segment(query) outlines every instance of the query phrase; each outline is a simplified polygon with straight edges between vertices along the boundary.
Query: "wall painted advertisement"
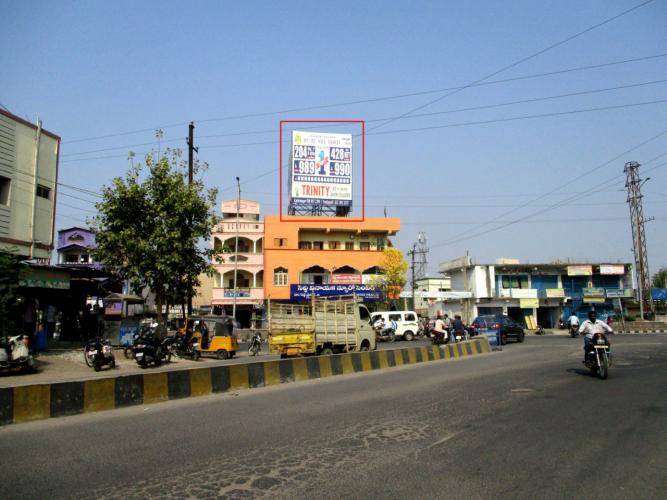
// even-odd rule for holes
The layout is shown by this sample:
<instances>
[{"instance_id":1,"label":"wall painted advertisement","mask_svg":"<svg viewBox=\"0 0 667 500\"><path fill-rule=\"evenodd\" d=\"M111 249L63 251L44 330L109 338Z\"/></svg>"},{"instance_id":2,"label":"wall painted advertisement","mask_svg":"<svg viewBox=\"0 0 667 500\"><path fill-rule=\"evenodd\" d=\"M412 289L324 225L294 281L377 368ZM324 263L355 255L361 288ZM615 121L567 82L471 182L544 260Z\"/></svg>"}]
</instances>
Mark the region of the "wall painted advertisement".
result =
<instances>
[{"instance_id":1,"label":"wall painted advertisement","mask_svg":"<svg viewBox=\"0 0 667 500\"><path fill-rule=\"evenodd\" d=\"M352 134L340 134L292 131L292 144L290 186L291 200L296 203L306 203L316 199L343 206L352 204Z\"/></svg>"}]
</instances>

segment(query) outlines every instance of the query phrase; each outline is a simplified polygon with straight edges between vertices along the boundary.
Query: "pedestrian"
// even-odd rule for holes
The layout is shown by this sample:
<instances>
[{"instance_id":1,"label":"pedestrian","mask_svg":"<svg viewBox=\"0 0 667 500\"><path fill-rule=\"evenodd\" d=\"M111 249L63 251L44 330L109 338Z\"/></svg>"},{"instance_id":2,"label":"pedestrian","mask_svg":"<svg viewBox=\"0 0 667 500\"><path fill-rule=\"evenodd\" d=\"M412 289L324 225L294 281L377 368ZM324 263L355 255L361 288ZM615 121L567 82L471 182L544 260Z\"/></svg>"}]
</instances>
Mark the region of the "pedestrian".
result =
<instances>
[{"instance_id":1,"label":"pedestrian","mask_svg":"<svg viewBox=\"0 0 667 500\"><path fill-rule=\"evenodd\" d=\"M52 336L55 331L56 320L57 316L57 308L52 304L48 304L46 307L45 315L46 331L47 335Z\"/></svg>"}]
</instances>

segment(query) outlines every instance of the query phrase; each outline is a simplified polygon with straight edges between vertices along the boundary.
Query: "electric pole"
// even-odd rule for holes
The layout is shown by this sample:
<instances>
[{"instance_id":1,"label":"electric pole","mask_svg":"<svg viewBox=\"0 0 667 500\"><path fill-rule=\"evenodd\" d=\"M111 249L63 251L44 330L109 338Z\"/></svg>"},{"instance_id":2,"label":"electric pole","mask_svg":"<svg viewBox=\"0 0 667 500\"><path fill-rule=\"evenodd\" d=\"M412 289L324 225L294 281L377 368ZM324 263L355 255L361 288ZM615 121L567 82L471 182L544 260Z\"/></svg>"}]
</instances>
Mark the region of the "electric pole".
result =
<instances>
[{"instance_id":1,"label":"electric pole","mask_svg":"<svg viewBox=\"0 0 667 500\"><path fill-rule=\"evenodd\" d=\"M633 250L635 262L635 271L639 296L640 318L644 320L644 314L645 310L653 311L653 305L650 294L650 277L646 245L645 231L644 224L654 219L653 217L645 218L643 214L641 187L649 178L644 181L640 179L638 171L640 164L636 162L629 162L625 164L624 171L626 174L626 186L628 194L627 201L629 205L633 244Z\"/></svg>"},{"instance_id":2,"label":"electric pole","mask_svg":"<svg viewBox=\"0 0 667 500\"><path fill-rule=\"evenodd\" d=\"M426 244L426 236L422 231L418 235L418 240L413 245L412 249L408 253L411 257L411 279L412 301L413 310L416 308L416 282L426 276L427 258L426 256L429 250Z\"/></svg>"},{"instance_id":3,"label":"electric pole","mask_svg":"<svg viewBox=\"0 0 667 500\"><path fill-rule=\"evenodd\" d=\"M236 227L235 241L234 262L234 281L233 302L233 306L232 315L234 320L236 320L236 313L237 297L238 289L237 285L238 271L238 248L239 236L240 204L241 189L240 186L240 178L236 176L237 188L236 219L235 227Z\"/></svg>"},{"instance_id":4,"label":"electric pole","mask_svg":"<svg viewBox=\"0 0 667 500\"><path fill-rule=\"evenodd\" d=\"M190 122L188 136L187 140L188 150L188 184L190 187L193 183L194 165L194 152L198 152L198 148L194 146L194 129L195 127L193 122ZM192 282L190 278L188 278L188 317L192 315Z\"/></svg>"}]
</instances>

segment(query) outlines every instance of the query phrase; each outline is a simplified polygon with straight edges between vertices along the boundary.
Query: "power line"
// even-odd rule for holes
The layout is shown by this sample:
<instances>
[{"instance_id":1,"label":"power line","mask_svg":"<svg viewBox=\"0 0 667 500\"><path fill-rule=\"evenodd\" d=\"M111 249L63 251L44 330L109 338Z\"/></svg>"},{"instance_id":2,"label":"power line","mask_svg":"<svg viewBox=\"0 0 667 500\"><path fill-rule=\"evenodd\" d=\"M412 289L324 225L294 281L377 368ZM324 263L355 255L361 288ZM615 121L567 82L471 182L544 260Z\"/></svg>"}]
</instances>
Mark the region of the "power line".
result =
<instances>
[{"instance_id":1,"label":"power line","mask_svg":"<svg viewBox=\"0 0 667 500\"><path fill-rule=\"evenodd\" d=\"M412 108L395 119L390 119L385 122L373 127L369 130L377 129L391 123L397 119L402 118L413 113L445 99L475 85L491 78L497 75L543 54L579 37L611 22L653 2L655 0L645 0L645 1L633 7L593 25L533 53L507 65L465 85L459 89L453 90L445 94L416 107Z\"/></svg>"},{"instance_id":2,"label":"power line","mask_svg":"<svg viewBox=\"0 0 667 500\"><path fill-rule=\"evenodd\" d=\"M659 99L661 100L647 101L609 106L571 110L562 112L554 112L510 117L476 121L462 122L439 125L428 126L367 133L366 136L383 135L440 129L489 124L551 117L585 113L629 108L663 103L667 102L667 99ZM276 145L280 141L272 140L269 141L263 141L247 143L225 144L200 146L201 149L207 149L230 148L263 145ZM64 160L61 162L72 162L87 161L119 158L127 155L109 155L86 158L79 158ZM277 169L273 169L269 173L277 171ZM285 139L284 144L290 141ZM145 154L149 152L138 153Z\"/></svg>"},{"instance_id":3,"label":"power line","mask_svg":"<svg viewBox=\"0 0 667 500\"><path fill-rule=\"evenodd\" d=\"M550 100L593 94L638 87L658 84L667 82L667 79L649 81L603 88L572 92L555 95L523 99L470 107L458 108L447 110L426 113L414 114L399 119L409 119L455 113L459 112L483 110L522 104L540 102ZM117 146L65 154L63 158L88 154L104 152L150 145L154 144L154 142L149 142ZM213 138L250 135L275 134L278 130L277 128L256 130L229 133L201 135L200 138ZM337 125L317 125L300 128L309 129L330 128ZM366 123L381 122L395 117L386 117L366 120ZM172 142L179 141L182 139L173 139L165 142Z\"/></svg>"},{"instance_id":4,"label":"power line","mask_svg":"<svg viewBox=\"0 0 667 500\"><path fill-rule=\"evenodd\" d=\"M203 123L229 121L250 118L273 116L288 113L308 111L391 100L408 98L466 88L493 85L575 72L597 69L636 62L640 62L660 58L667 57L667 52L648 56L575 67L502 79L485 81L472 85L448 87L384 96L317 105L264 112L251 113L199 120L193 120L197 123ZM178 127L188 124L189 120L176 123L97 136L64 141L63 144L70 144L131 135L153 131L158 128L164 129ZM174 142L182 139L174 139L166 142ZM203 138L208 136L199 136Z\"/></svg>"}]
</instances>

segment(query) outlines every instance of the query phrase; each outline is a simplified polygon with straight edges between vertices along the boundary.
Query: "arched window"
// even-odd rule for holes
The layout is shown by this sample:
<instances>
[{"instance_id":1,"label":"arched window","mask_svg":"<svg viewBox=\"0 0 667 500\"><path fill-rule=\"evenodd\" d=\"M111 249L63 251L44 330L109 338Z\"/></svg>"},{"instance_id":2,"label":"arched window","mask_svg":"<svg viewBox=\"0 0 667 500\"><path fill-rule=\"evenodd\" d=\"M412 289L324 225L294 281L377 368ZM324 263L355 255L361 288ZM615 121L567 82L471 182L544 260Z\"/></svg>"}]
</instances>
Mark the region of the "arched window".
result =
<instances>
[{"instance_id":1,"label":"arched window","mask_svg":"<svg viewBox=\"0 0 667 500\"><path fill-rule=\"evenodd\" d=\"M284 286L288 285L288 270L282 267L274 268L273 275L273 284L277 286Z\"/></svg>"}]
</instances>

